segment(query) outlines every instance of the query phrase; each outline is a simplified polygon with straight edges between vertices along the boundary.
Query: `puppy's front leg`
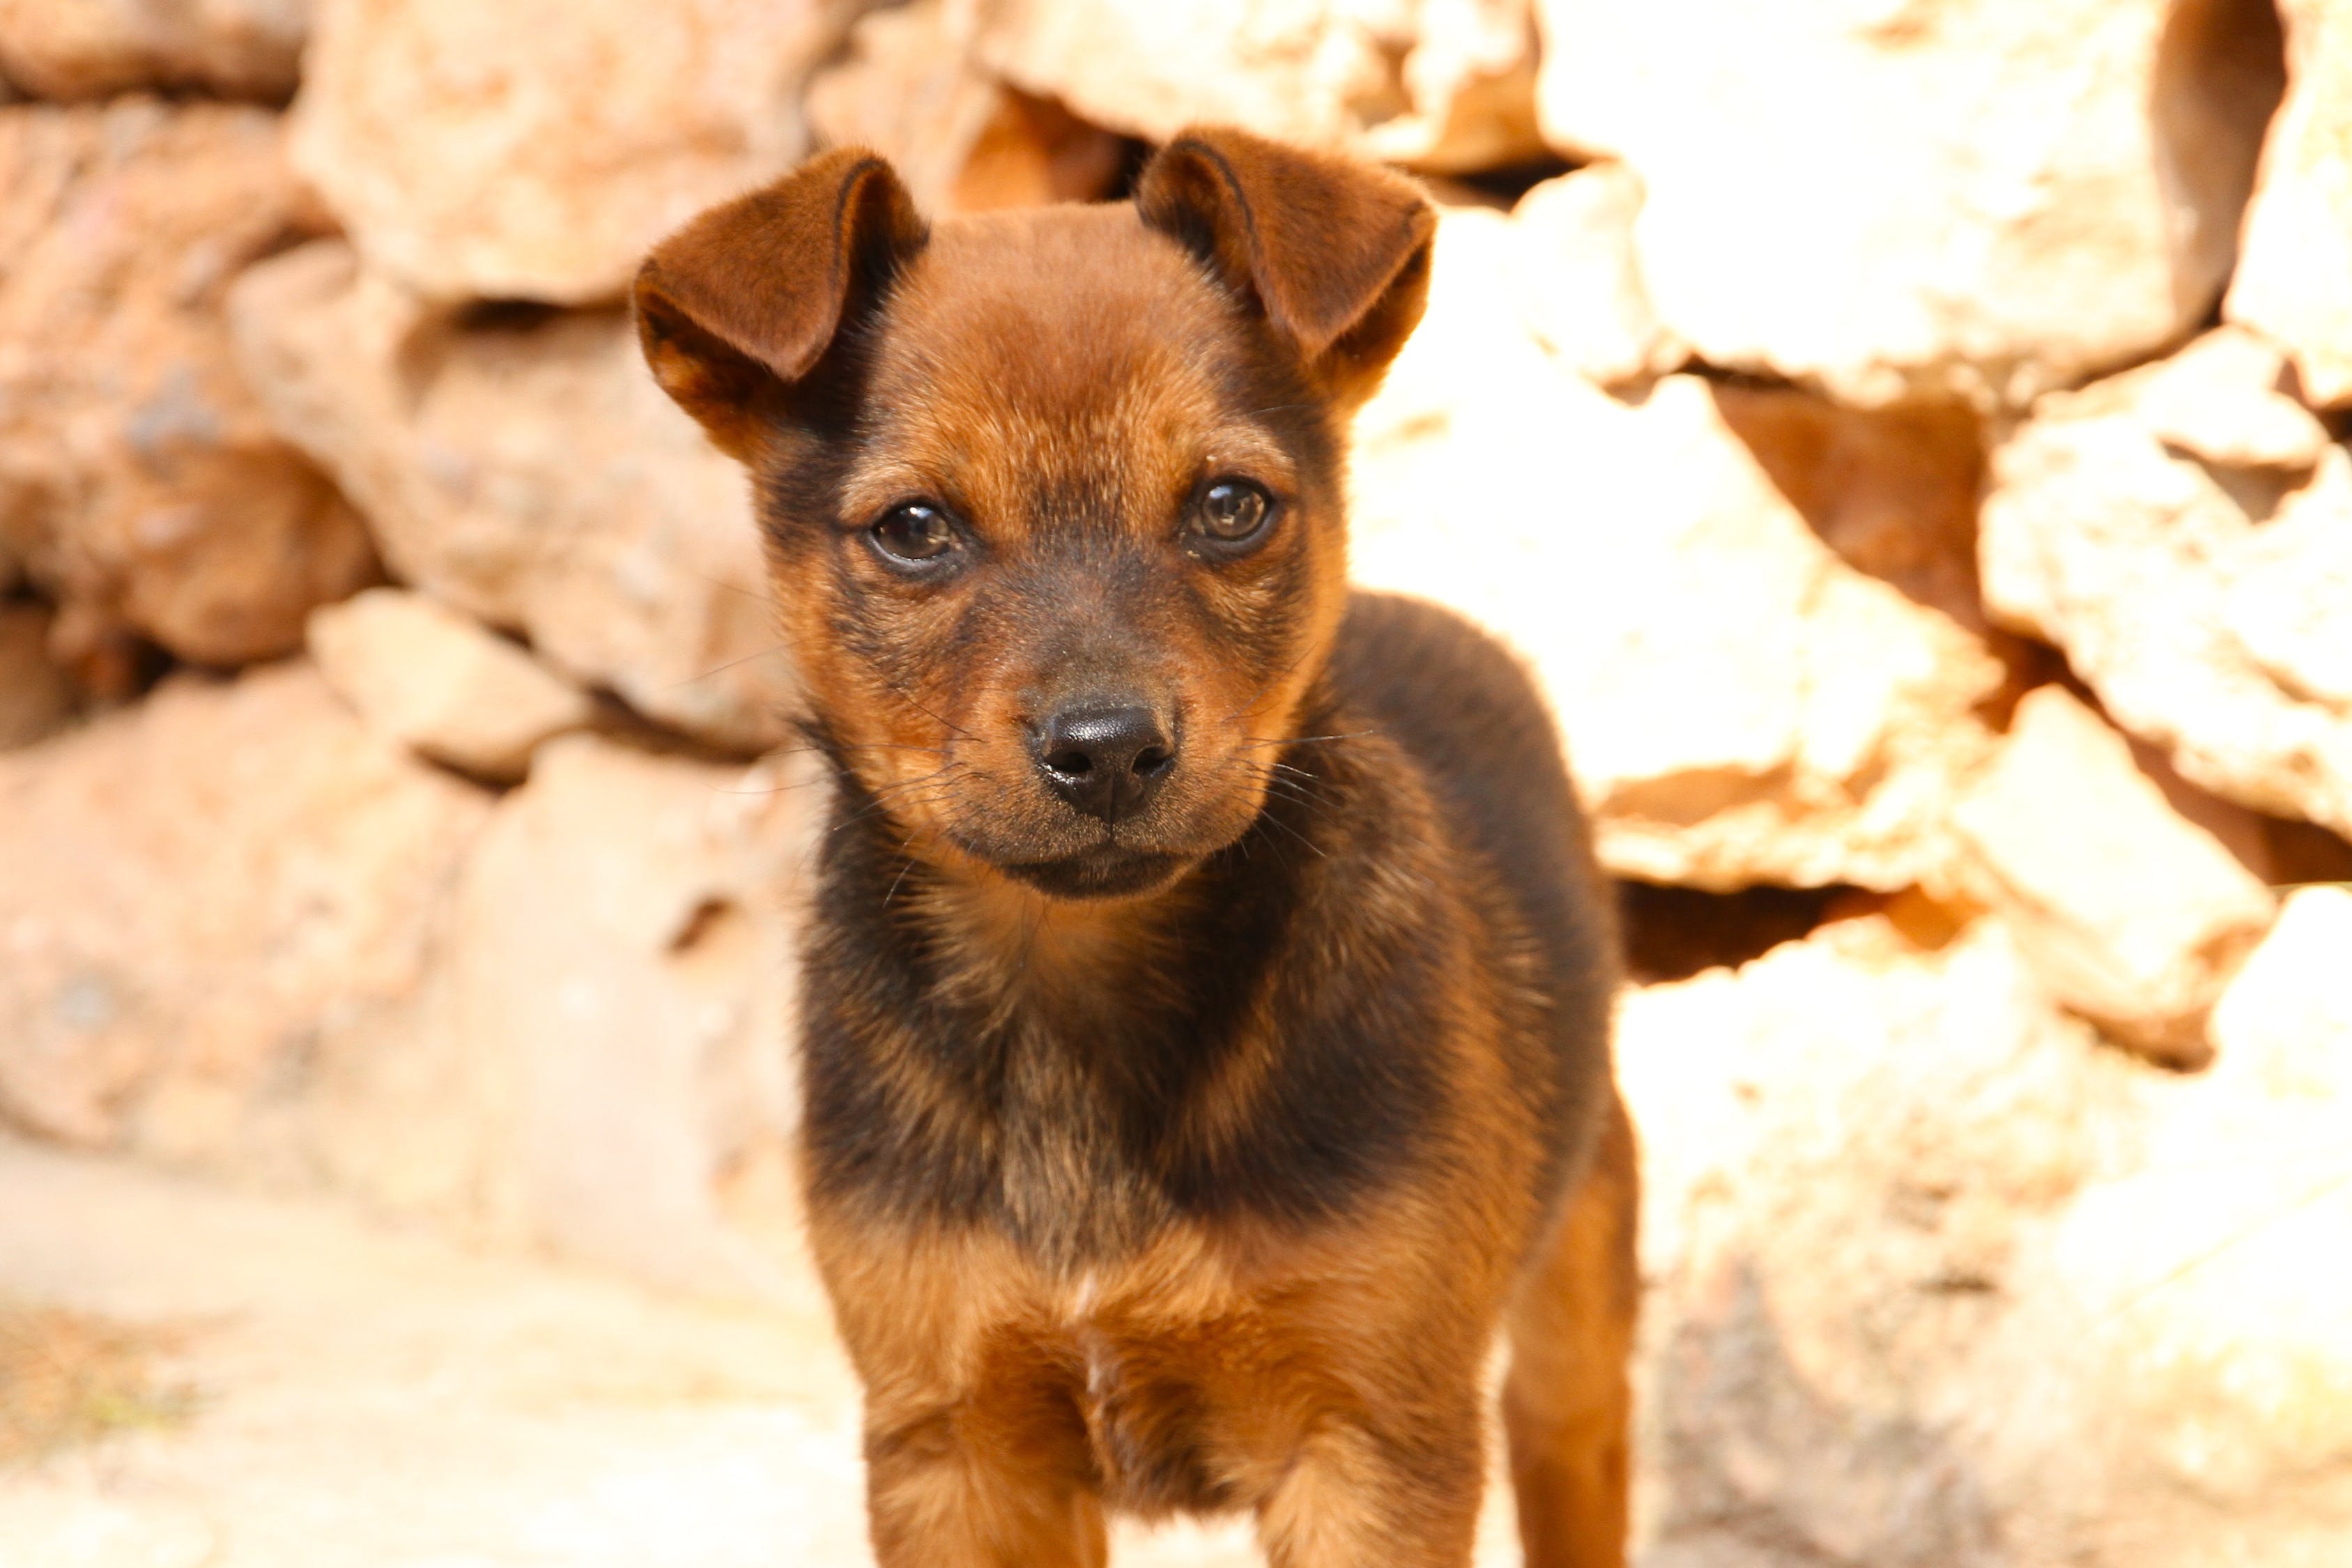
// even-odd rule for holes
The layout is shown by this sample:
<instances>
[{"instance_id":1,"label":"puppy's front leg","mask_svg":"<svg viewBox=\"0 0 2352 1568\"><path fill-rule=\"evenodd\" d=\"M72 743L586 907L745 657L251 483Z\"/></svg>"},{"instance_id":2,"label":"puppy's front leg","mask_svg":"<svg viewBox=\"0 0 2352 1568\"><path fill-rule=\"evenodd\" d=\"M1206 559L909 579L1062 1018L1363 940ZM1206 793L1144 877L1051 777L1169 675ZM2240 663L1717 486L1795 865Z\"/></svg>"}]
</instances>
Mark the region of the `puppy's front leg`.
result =
<instances>
[{"instance_id":1,"label":"puppy's front leg","mask_svg":"<svg viewBox=\"0 0 2352 1568\"><path fill-rule=\"evenodd\" d=\"M1484 1474L1475 1403L1457 1413L1427 1422L1409 1434L1381 1436L1361 1426L1326 1426L1310 1438L1259 1511L1258 1531L1271 1568L1466 1568L1471 1562Z\"/></svg>"},{"instance_id":2,"label":"puppy's front leg","mask_svg":"<svg viewBox=\"0 0 2352 1568\"><path fill-rule=\"evenodd\" d=\"M1108 1557L1103 1513L1086 1465L1082 1426L1072 1428L1049 1409L1012 1410L965 1404L908 1418L869 1423L866 1440L870 1535L879 1568L1103 1568Z\"/></svg>"}]
</instances>

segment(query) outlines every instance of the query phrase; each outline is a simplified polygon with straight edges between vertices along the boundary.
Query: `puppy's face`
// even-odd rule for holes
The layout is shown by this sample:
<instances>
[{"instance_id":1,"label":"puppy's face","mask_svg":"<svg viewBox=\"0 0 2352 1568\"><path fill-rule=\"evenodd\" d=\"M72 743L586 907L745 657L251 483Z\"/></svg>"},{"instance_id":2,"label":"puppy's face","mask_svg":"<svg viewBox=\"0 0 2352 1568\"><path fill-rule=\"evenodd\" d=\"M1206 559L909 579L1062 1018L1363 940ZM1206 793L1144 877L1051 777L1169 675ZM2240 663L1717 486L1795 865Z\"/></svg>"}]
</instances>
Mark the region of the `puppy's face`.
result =
<instances>
[{"instance_id":1,"label":"puppy's face","mask_svg":"<svg viewBox=\"0 0 2352 1568\"><path fill-rule=\"evenodd\" d=\"M638 291L650 359L674 394L754 468L782 612L820 734L917 854L1066 898L1149 892L1241 836L1255 816L1345 607L1341 429L1419 312L1429 222L1420 198L1390 176L1217 132L1189 163L1176 146L1147 173L1137 205L1058 207L922 225L870 157L802 205L803 300L841 284L835 319L803 364L707 304L715 252L735 291L774 286L758 251L776 241L774 216L656 252ZM1336 177L1381 250L1339 306L1262 276L1266 203L1329 203Z\"/></svg>"}]
</instances>

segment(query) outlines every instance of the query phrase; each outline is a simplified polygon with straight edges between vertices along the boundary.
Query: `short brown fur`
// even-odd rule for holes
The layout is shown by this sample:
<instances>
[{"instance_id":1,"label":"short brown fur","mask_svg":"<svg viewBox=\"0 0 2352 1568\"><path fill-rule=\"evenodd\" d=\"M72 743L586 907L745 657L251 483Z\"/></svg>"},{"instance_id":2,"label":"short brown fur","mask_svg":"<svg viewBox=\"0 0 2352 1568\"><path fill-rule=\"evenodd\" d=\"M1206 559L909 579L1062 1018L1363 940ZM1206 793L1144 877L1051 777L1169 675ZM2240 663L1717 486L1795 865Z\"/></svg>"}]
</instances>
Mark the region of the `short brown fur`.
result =
<instances>
[{"instance_id":1,"label":"short brown fur","mask_svg":"<svg viewBox=\"0 0 2352 1568\"><path fill-rule=\"evenodd\" d=\"M1181 135L1146 167L1133 202L923 222L879 157L845 149L696 221L647 259L635 297L656 376L754 477L779 604L836 795L803 961L804 1164L814 1249L864 1386L871 1531L883 1567L1103 1563L1106 1512L1251 1510L1278 1568L1466 1564L1485 1474L1482 1370L1500 1330L1512 1341L1504 1415L1529 1563L1587 1568L1623 1562L1635 1154L1608 1071L1616 938L1548 715L1515 662L1444 611L1347 589L1344 431L1421 314L1434 219L1410 183L1369 166L1211 129Z\"/></svg>"}]
</instances>

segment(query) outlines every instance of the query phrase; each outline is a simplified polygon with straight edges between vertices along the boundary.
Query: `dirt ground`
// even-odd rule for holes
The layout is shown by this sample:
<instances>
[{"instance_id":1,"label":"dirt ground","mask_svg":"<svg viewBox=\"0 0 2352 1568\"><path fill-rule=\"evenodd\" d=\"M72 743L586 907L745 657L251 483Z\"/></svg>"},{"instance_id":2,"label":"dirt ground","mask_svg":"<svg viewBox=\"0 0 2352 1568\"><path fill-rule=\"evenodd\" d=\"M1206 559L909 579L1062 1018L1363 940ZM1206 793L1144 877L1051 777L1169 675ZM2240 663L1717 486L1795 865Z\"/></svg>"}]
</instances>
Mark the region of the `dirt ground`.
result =
<instances>
[{"instance_id":1,"label":"dirt ground","mask_svg":"<svg viewBox=\"0 0 2352 1568\"><path fill-rule=\"evenodd\" d=\"M661 1299L610 1279L550 1263L468 1255L433 1237L388 1230L327 1203L262 1197L0 1139L0 1568L824 1568L865 1564L853 1384L814 1293L761 1309ZM1113 1552L1119 1568L1235 1568L1258 1561L1243 1530L1127 1531ZM1481 1562L1516 1562L1499 1509Z\"/></svg>"}]
</instances>

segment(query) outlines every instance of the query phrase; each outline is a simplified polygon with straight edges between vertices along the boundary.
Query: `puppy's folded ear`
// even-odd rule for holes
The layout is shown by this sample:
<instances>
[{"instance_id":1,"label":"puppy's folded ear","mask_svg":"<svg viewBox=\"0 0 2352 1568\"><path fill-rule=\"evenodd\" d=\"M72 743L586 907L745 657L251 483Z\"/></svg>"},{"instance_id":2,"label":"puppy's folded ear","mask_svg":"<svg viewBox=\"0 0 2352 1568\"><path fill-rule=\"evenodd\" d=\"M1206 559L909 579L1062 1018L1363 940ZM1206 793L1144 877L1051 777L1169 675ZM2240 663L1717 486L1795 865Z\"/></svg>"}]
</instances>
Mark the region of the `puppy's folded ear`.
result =
<instances>
[{"instance_id":1,"label":"puppy's folded ear","mask_svg":"<svg viewBox=\"0 0 2352 1568\"><path fill-rule=\"evenodd\" d=\"M1227 127L1194 127L1183 132L1155 155L1139 177L1134 199L1144 222L1181 241L1239 294L1256 302L1276 329L1297 345L1312 373L1344 404L1368 395L1420 318L1425 301L1435 214L1417 185L1401 175L1355 159L1293 148Z\"/></svg>"},{"instance_id":2,"label":"puppy's folded ear","mask_svg":"<svg viewBox=\"0 0 2352 1568\"><path fill-rule=\"evenodd\" d=\"M761 431L793 388L814 375L843 331L876 303L897 270L924 245L928 231L901 183L884 158L862 148L827 152L766 187L709 209L655 247L635 276L633 297L643 351L656 380L732 457L756 456Z\"/></svg>"}]
</instances>

